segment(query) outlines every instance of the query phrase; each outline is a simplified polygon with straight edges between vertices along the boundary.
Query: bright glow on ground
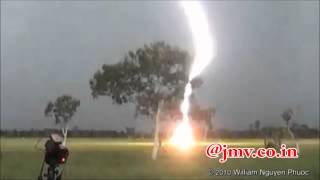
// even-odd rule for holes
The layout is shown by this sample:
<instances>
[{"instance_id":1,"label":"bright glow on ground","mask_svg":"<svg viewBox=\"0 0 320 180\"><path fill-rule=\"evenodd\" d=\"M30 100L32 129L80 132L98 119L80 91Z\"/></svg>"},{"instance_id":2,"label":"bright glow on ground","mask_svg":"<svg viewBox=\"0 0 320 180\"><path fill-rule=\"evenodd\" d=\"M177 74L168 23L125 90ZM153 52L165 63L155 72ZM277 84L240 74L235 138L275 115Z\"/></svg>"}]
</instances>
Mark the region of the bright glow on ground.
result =
<instances>
[{"instance_id":1,"label":"bright glow on ground","mask_svg":"<svg viewBox=\"0 0 320 180\"><path fill-rule=\"evenodd\" d=\"M189 26L191 30L194 45L195 49L195 57L191 69L189 76L189 81L185 87L184 98L180 106L180 109L183 115L182 121L176 128L175 132L170 140L171 144L176 146L182 150L186 150L190 148L194 144L194 140L192 132L192 128L189 122L188 114L190 105L189 98L192 93L192 88L190 83L192 79L199 75L212 59L214 56L216 51L213 44L213 40L210 33L208 21L204 12L199 2L195 1L180 1L188 21Z\"/></svg>"},{"instance_id":2,"label":"bright glow on ground","mask_svg":"<svg viewBox=\"0 0 320 180\"><path fill-rule=\"evenodd\" d=\"M193 139L192 129L188 121L182 121L177 127L172 137L169 142L171 144L176 145L179 149L183 150L187 150L195 144L194 137Z\"/></svg>"}]
</instances>

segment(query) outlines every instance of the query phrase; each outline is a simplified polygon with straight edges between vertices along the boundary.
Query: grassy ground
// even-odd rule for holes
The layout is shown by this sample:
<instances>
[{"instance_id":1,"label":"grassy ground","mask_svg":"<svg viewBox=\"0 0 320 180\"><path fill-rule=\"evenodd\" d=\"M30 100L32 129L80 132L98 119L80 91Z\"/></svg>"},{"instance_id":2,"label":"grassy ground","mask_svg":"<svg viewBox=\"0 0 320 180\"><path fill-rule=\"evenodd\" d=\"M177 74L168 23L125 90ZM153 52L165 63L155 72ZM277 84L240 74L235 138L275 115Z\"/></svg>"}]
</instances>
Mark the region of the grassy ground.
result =
<instances>
[{"instance_id":1,"label":"grassy ground","mask_svg":"<svg viewBox=\"0 0 320 180\"><path fill-rule=\"evenodd\" d=\"M152 144L146 140L109 139L103 138L69 138L68 143L70 154L69 160L65 168L64 179L169 179L319 179L319 139L307 140L300 140L301 147L301 156L297 159L242 159L230 159L224 164L219 164L216 159L209 159L204 155L205 144L200 144L190 152L182 154L177 153L172 147L164 145L157 161L152 161L151 156ZM1 138L1 166L0 179L36 179L39 171L43 155L40 151L34 148L37 139L31 138ZM275 177L253 176L227 176L219 177L209 176L209 168L234 169L240 169L257 170L261 169L272 170L286 170L290 168L300 170L310 170L312 175L299 177L295 176L281 176ZM252 140L241 139L237 140L220 140L234 146L251 146L262 147L263 140Z\"/></svg>"}]
</instances>

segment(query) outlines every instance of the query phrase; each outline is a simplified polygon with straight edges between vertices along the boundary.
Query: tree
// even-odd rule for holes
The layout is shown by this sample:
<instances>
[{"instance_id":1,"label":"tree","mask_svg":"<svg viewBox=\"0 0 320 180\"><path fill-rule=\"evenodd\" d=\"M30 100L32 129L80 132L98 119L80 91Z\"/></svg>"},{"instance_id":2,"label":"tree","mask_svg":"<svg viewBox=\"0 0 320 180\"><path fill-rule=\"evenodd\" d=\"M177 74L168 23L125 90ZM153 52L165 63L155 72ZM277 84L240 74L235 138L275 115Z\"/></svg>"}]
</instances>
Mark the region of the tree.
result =
<instances>
[{"instance_id":1,"label":"tree","mask_svg":"<svg viewBox=\"0 0 320 180\"><path fill-rule=\"evenodd\" d=\"M294 115L293 111L290 107L289 109L284 110L281 115L282 118L285 122L287 129L287 130L291 137L295 142L297 150L299 151L299 146L295 138L294 134L291 130L290 127L290 123Z\"/></svg>"},{"instance_id":2,"label":"tree","mask_svg":"<svg viewBox=\"0 0 320 180\"><path fill-rule=\"evenodd\" d=\"M282 128L270 127L263 127L261 130L261 132L264 136L264 144L265 148L277 148L277 149L281 148L281 138L283 134L282 131L283 130Z\"/></svg>"},{"instance_id":3,"label":"tree","mask_svg":"<svg viewBox=\"0 0 320 180\"><path fill-rule=\"evenodd\" d=\"M128 137L131 137L135 135L135 128L130 127L126 127L126 133Z\"/></svg>"},{"instance_id":4,"label":"tree","mask_svg":"<svg viewBox=\"0 0 320 180\"><path fill-rule=\"evenodd\" d=\"M258 133L259 129L260 131L260 123L261 125L260 120L256 120L254 123L254 127Z\"/></svg>"},{"instance_id":5,"label":"tree","mask_svg":"<svg viewBox=\"0 0 320 180\"><path fill-rule=\"evenodd\" d=\"M55 102L53 102L49 101L46 107L44 112L45 116L49 117L53 117L55 120L55 124L60 125L61 130L64 137L63 145L65 145L66 144L68 128L68 124L72 118L77 109L80 105L80 101L73 97L69 95L63 95L61 96L56 98Z\"/></svg>"},{"instance_id":6,"label":"tree","mask_svg":"<svg viewBox=\"0 0 320 180\"><path fill-rule=\"evenodd\" d=\"M205 109L204 110L204 116L203 118L205 123L205 127L203 139L206 140L208 135L208 131L211 131L213 128L212 119L216 118L215 117L216 111L217 110L213 107Z\"/></svg>"},{"instance_id":7,"label":"tree","mask_svg":"<svg viewBox=\"0 0 320 180\"><path fill-rule=\"evenodd\" d=\"M213 129L212 120L215 117L216 109L212 107L210 108L203 108L199 106L201 105L195 104L191 104L191 109L190 111L191 119L199 122L202 124L203 134L202 139L205 141L207 138L209 130L210 131Z\"/></svg>"},{"instance_id":8,"label":"tree","mask_svg":"<svg viewBox=\"0 0 320 180\"><path fill-rule=\"evenodd\" d=\"M90 87L94 98L101 96L110 96L115 104L121 105L127 103L133 103L135 106L135 116L145 116L155 121L155 130L160 128L158 128L160 122L155 119L157 114L158 108L163 99L165 105L166 103L178 101L182 98L185 86L188 80L188 73L191 63L191 59L187 52L176 47L172 47L164 42L156 42L133 51L129 51L125 56L123 60L117 63L109 65L104 64L101 70L98 70L90 81ZM155 140L154 147L160 142L156 142L157 132L155 131ZM193 83L193 88L198 86L200 81L197 81L197 83ZM158 113L161 114L161 109Z\"/></svg>"},{"instance_id":9,"label":"tree","mask_svg":"<svg viewBox=\"0 0 320 180\"><path fill-rule=\"evenodd\" d=\"M289 126L290 120L292 119L293 115L293 111L290 107L289 109L284 110L281 115L282 118L285 122L286 126Z\"/></svg>"}]
</instances>

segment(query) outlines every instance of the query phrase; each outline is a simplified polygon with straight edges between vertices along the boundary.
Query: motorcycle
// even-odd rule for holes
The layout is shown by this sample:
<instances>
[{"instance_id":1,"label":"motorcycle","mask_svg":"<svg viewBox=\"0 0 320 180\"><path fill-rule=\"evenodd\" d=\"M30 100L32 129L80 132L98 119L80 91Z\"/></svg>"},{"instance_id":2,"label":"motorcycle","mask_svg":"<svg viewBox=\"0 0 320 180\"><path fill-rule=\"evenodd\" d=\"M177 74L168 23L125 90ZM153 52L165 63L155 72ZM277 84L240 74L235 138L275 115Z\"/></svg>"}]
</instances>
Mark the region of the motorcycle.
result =
<instances>
[{"instance_id":1,"label":"motorcycle","mask_svg":"<svg viewBox=\"0 0 320 180\"><path fill-rule=\"evenodd\" d=\"M63 166L66 162L69 155L69 151L68 150L62 143L63 139L60 135L56 134L50 134L50 138L46 141L45 146L45 153L40 172L40 175L38 176L38 180L61 180L63 168Z\"/></svg>"}]
</instances>

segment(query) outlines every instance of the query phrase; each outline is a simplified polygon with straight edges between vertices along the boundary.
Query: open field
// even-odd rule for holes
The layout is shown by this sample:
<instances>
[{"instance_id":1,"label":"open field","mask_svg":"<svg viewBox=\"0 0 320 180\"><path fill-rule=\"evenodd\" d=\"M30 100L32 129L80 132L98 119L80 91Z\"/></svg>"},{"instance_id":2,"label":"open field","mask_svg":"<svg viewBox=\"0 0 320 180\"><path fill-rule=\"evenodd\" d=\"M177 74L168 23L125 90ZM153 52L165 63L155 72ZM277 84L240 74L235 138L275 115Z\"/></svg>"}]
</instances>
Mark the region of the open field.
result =
<instances>
[{"instance_id":1,"label":"open field","mask_svg":"<svg viewBox=\"0 0 320 180\"><path fill-rule=\"evenodd\" d=\"M152 147L151 140L138 140L118 139L96 138L69 138L68 143L70 154L69 160L65 168L64 179L169 179L319 179L319 139L300 140L301 147L301 156L297 159L237 159L230 159L224 164L219 164L216 159L209 159L205 156L204 151L206 143L200 144L189 153L179 154L170 146L164 145L161 151L158 161L151 161L151 153ZM36 138L1 138L1 168L0 179L36 179L38 174L43 156L43 153L35 148ZM242 169L257 170L261 169L274 170L285 170L290 168L300 170L310 170L312 175L303 177L287 176L270 177L258 176L229 176L219 177L209 176L209 168L236 169ZM251 146L262 147L263 140L230 139L220 141L222 142L238 146ZM44 140L38 146L42 147Z\"/></svg>"}]
</instances>

